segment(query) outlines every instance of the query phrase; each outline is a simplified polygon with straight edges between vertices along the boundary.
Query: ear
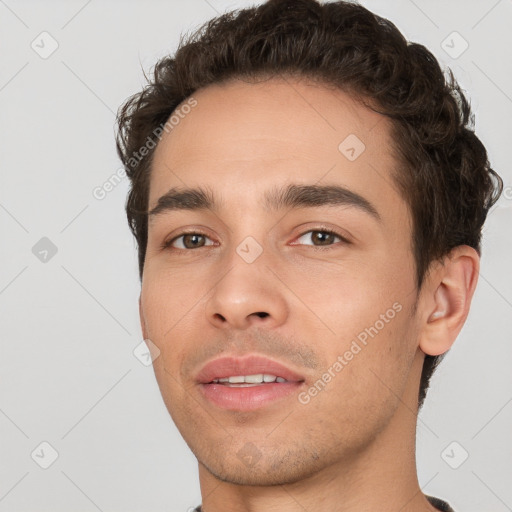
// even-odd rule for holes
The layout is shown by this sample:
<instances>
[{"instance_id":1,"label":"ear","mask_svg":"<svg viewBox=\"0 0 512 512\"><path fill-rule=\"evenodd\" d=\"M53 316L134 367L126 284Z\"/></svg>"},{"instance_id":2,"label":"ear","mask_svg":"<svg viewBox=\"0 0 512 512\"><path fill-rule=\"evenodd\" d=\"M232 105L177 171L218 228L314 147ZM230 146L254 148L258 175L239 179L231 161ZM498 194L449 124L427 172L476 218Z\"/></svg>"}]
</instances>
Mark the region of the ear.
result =
<instances>
[{"instance_id":1,"label":"ear","mask_svg":"<svg viewBox=\"0 0 512 512\"><path fill-rule=\"evenodd\" d=\"M464 245L456 247L445 257L443 262L430 273L426 285L425 294L422 298L423 310L419 346L425 354L434 356L444 353L450 349L465 322L469 312L471 302L477 283L479 272L480 258L476 250L468 246Z\"/></svg>"},{"instance_id":2,"label":"ear","mask_svg":"<svg viewBox=\"0 0 512 512\"><path fill-rule=\"evenodd\" d=\"M143 313L141 301L141 295L139 295L139 301L138 299L139 307L139 315L140 321L143 337L144 340L148 338L147 332L146 325Z\"/></svg>"}]
</instances>

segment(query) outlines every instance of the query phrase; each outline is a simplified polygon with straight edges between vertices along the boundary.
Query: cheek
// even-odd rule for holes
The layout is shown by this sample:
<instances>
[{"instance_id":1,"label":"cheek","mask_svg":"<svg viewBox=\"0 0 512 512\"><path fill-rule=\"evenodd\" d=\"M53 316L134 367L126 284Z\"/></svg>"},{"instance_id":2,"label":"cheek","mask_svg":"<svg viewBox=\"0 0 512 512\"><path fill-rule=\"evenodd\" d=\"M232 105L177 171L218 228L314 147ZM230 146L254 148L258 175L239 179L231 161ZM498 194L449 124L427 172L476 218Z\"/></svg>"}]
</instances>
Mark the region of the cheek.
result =
<instances>
[{"instance_id":1,"label":"cheek","mask_svg":"<svg viewBox=\"0 0 512 512\"><path fill-rule=\"evenodd\" d=\"M159 356L153 360L153 368L158 385L165 404L172 418L176 421L182 407L187 401L186 391L179 379L179 370L186 355L187 336L184 330L187 320L193 311L198 299L197 292L188 289L184 284L184 280L177 275L171 275L165 270L154 271L148 270L144 275L141 293L141 305L148 337L159 349Z\"/></svg>"},{"instance_id":2,"label":"cheek","mask_svg":"<svg viewBox=\"0 0 512 512\"><path fill-rule=\"evenodd\" d=\"M181 365L188 340L194 337L192 325L198 325L204 317L204 302L200 299L204 298L207 291L206 284L202 287L199 279L191 279L186 273L174 272L164 269L149 269L144 274L141 295L141 304L148 337L160 349L160 357L155 360L155 372L159 365L172 372Z\"/></svg>"},{"instance_id":3,"label":"cheek","mask_svg":"<svg viewBox=\"0 0 512 512\"><path fill-rule=\"evenodd\" d=\"M327 363L317 377L322 378L322 372L328 372L327 379L331 381L324 389L336 390L336 396L342 395L347 404L362 406L370 400L377 404L391 394L390 389L400 393L403 388L415 352L414 333L410 312L415 295L410 293L414 286L412 271L398 273L392 259L380 258L370 264L366 261L353 261L351 265L332 267L326 274L318 273L313 277L304 273L295 282L296 290L306 298L309 311L317 312L326 329L322 330L322 336L318 335L319 320L311 313L296 315L295 322L302 324L302 332L317 338L316 350L322 353L322 357Z\"/></svg>"},{"instance_id":4,"label":"cheek","mask_svg":"<svg viewBox=\"0 0 512 512\"><path fill-rule=\"evenodd\" d=\"M325 347L327 364L309 384L307 389L299 398L306 414L318 419L319 432L334 432L334 438L341 436L356 444L360 438L378 431L385 426L398 406L407 384L409 372L414 356L414 351L408 339L408 327L410 322L404 308L383 326L379 323L376 330L366 327L359 329L365 336L338 336L337 342Z\"/></svg>"},{"instance_id":5,"label":"cheek","mask_svg":"<svg viewBox=\"0 0 512 512\"><path fill-rule=\"evenodd\" d=\"M290 309L295 312L294 322L309 323L311 328L322 320L323 326L332 338L329 343L337 344L336 340L348 340L376 323L379 331L397 316L401 305L405 308L405 301L410 300L410 291L413 286L413 281L408 271L397 272L397 265L383 254L379 253L375 258L346 258L338 263L298 266L279 273L300 301L291 300L296 306Z\"/></svg>"},{"instance_id":6,"label":"cheek","mask_svg":"<svg viewBox=\"0 0 512 512\"><path fill-rule=\"evenodd\" d=\"M196 274L192 274L183 269L179 270L168 269L163 266L153 265L145 269L141 294L141 300L147 323L154 336L160 338L172 335L173 331L178 328L182 322L187 316L196 314L196 310L201 304L201 299L207 291L207 284Z\"/></svg>"}]
</instances>

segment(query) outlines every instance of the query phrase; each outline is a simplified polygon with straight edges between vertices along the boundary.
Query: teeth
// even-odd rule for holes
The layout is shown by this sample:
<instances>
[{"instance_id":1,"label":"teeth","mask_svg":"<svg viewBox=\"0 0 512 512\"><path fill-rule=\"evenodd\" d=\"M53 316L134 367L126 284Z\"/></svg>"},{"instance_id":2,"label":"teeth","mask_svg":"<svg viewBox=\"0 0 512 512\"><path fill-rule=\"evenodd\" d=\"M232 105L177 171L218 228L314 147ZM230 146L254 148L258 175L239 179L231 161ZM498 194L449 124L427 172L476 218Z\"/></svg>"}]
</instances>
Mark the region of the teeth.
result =
<instances>
[{"instance_id":1,"label":"teeth","mask_svg":"<svg viewBox=\"0 0 512 512\"><path fill-rule=\"evenodd\" d=\"M237 376L232 376L218 379L214 379L213 382L217 383L238 384L256 384L276 382L282 383L287 382L284 378L273 375L267 374L253 374L255 375Z\"/></svg>"},{"instance_id":2,"label":"teeth","mask_svg":"<svg viewBox=\"0 0 512 512\"><path fill-rule=\"evenodd\" d=\"M245 379L244 379L246 383L260 383L264 382L264 378L263 374L255 374L257 375L253 375L245 376Z\"/></svg>"}]
</instances>

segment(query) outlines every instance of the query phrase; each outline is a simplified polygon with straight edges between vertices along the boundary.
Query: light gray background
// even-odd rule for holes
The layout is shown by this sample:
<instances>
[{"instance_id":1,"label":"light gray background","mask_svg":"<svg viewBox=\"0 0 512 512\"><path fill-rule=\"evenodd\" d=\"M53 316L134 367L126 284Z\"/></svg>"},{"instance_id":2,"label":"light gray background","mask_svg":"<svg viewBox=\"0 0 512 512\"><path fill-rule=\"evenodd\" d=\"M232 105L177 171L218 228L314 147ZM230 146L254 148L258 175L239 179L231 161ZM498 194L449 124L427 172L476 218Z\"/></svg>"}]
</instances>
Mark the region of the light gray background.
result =
<instances>
[{"instance_id":1,"label":"light gray background","mask_svg":"<svg viewBox=\"0 0 512 512\"><path fill-rule=\"evenodd\" d=\"M0 305L1 325L0 386L0 511L184 511L200 502L196 463L173 424L163 404L151 367L144 366L132 353L141 341L137 304L139 287L135 246L125 220L124 204L128 186L126 178L101 201L92 194L121 167L114 149L113 127L116 108L144 84L141 68L149 71L156 59L175 50L179 35L226 9L251 5L249 1L200 0L176 1L30 1L0 0L0 220L1 232ZM362 4L393 21L409 39L427 45L445 66L450 66L469 95L476 114L476 130L489 151L493 165L503 176L507 192L490 215L485 230L481 274L470 318L436 375L419 420L417 451L419 478L424 492L446 498L458 512L512 511L512 428L512 348L512 275L510 271L512 188L509 153L512 137L511 0L402 0L392 1L364 0ZM48 237L59 251L43 263L31 250L42 237ZM31 48L33 41L48 52L53 41L39 34L46 30L58 43L58 49L45 60ZM457 59L444 51L442 42L458 52L463 41L450 35L456 30L470 45ZM45 440L59 453L56 461L46 470L37 465L50 461L51 451L39 444ZM462 460L466 450L470 456L456 469L451 468Z\"/></svg>"}]
</instances>

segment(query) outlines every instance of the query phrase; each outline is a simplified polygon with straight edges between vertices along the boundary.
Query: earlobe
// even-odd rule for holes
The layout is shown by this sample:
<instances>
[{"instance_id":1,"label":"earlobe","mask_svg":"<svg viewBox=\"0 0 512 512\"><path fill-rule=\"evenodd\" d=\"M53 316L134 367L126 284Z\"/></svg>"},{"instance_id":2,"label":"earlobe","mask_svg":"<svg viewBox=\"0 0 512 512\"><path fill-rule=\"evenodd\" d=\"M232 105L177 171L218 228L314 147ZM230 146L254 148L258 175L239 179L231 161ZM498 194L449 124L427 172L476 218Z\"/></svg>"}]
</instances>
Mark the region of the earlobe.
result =
<instances>
[{"instance_id":1,"label":"earlobe","mask_svg":"<svg viewBox=\"0 0 512 512\"><path fill-rule=\"evenodd\" d=\"M478 278L479 266L479 256L476 250L468 246L457 246L446 257L443 264L436 269L429 277L426 287L424 299L425 307L425 319L422 326L418 345L425 354L434 356L442 354L450 349L466 320Z\"/></svg>"}]
</instances>

